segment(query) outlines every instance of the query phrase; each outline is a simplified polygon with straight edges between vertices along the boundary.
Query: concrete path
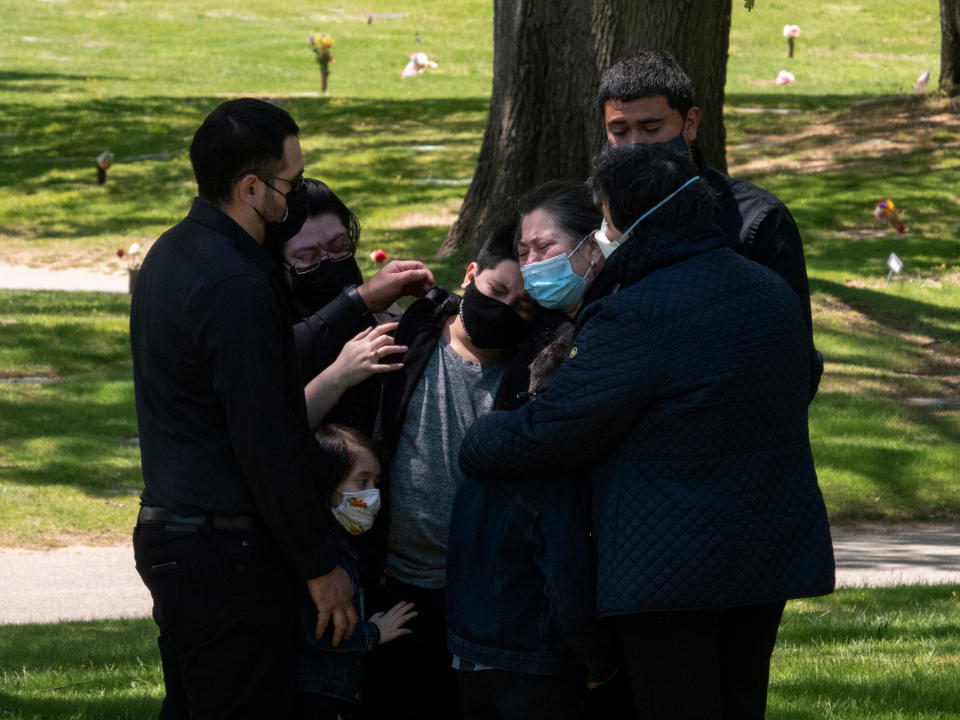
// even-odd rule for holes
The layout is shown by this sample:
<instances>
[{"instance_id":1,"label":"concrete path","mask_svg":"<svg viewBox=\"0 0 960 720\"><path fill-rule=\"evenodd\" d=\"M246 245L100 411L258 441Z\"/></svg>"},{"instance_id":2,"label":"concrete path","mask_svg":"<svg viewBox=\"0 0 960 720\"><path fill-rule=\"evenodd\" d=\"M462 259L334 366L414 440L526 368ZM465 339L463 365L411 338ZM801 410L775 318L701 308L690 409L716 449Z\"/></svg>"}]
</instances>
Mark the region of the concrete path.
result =
<instances>
[{"instance_id":1,"label":"concrete path","mask_svg":"<svg viewBox=\"0 0 960 720\"><path fill-rule=\"evenodd\" d=\"M0 624L47 623L74 620L150 616L151 600L134 567L132 546L105 547L72 547L46 552L36 552L13 549L0 549ZM960 524L900 526L893 528L867 527L833 530L840 587L872 587L905 584L960 583Z\"/></svg>"},{"instance_id":2,"label":"concrete path","mask_svg":"<svg viewBox=\"0 0 960 720\"><path fill-rule=\"evenodd\" d=\"M49 270L0 264L0 289L58 290L79 291L128 292L128 274L110 275L84 270Z\"/></svg>"}]
</instances>

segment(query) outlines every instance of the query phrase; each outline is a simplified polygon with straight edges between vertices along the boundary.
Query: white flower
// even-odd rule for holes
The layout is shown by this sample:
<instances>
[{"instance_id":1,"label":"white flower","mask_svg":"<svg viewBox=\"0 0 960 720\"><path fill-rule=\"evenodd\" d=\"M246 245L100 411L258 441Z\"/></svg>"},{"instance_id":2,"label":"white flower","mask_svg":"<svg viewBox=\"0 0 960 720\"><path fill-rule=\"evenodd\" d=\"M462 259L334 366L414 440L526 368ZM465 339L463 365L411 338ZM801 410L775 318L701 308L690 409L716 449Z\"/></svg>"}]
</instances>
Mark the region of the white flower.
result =
<instances>
[{"instance_id":1,"label":"white flower","mask_svg":"<svg viewBox=\"0 0 960 720\"><path fill-rule=\"evenodd\" d=\"M783 31L783 36L788 38L791 37L796 37L800 34L800 30L799 26L795 25L788 25L790 24L784 26Z\"/></svg>"},{"instance_id":2,"label":"white flower","mask_svg":"<svg viewBox=\"0 0 960 720\"><path fill-rule=\"evenodd\" d=\"M128 251L129 255L138 255L141 249L138 243L134 242L131 245Z\"/></svg>"}]
</instances>

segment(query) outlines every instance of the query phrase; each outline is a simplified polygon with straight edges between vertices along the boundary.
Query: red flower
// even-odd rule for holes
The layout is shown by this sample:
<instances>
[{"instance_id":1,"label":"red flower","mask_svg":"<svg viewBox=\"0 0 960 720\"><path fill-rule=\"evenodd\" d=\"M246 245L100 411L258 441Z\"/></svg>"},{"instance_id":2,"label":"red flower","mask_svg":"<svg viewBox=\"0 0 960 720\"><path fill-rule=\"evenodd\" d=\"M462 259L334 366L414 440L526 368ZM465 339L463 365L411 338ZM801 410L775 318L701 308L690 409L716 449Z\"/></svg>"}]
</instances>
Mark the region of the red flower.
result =
<instances>
[{"instance_id":1,"label":"red flower","mask_svg":"<svg viewBox=\"0 0 960 720\"><path fill-rule=\"evenodd\" d=\"M116 253L119 258L123 258L123 257L125 253L123 249L122 248L118 248L116 252Z\"/></svg>"},{"instance_id":2,"label":"red flower","mask_svg":"<svg viewBox=\"0 0 960 720\"><path fill-rule=\"evenodd\" d=\"M381 264L387 259L387 254L381 249L377 249L370 254L370 258L374 263Z\"/></svg>"}]
</instances>

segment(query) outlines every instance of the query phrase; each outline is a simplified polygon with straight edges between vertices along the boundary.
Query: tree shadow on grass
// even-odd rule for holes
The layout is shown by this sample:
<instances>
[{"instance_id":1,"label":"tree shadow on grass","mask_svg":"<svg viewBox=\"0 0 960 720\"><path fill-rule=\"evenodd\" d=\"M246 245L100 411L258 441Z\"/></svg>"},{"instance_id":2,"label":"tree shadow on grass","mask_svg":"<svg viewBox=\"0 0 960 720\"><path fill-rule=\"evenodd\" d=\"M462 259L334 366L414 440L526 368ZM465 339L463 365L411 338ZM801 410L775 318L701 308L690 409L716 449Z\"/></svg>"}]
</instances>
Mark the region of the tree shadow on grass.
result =
<instances>
[{"instance_id":1,"label":"tree shadow on grass","mask_svg":"<svg viewBox=\"0 0 960 720\"><path fill-rule=\"evenodd\" d=\"M17 154L0 161L0 185L25 186L32 179L47 172L54 158L59 170L82 169L107 146L118 159L164 152L186 153L195 131L206 115L226 99L213 97L151 97L85 100L39 109L29 104L1 104L0 109L6 132L16 136ZM462 143L462 134L481 134L488 101L481 98L455 98L391 100L286 98L273 99L291 113L300 126L302 139L329 137L339 140L355 140L359 150L372 140L372 150L380 145L397 145L396 139L380 140L383 135L393 136L404 130L422 131L424 139L435 145Z\"/></svg>"},{"instance_id":2,"label":"tree shadow on grass","mask_svg":"<svg viewBox=\"0 0 960 720\"><path fill-rule=\"evenodd\" d=\"M91 80L122 80L122 77L97 74L86 74L39 72L4 70L0 70L0 90L14 90L18 93L32 92L49 94L75 83L84 83Z\"/></svg>"},{"instance_id":3,"label":"tree shadow on grass","mask_svg":"<svg viewBox=\"0 0 960 720\"><path fill-rule=\"evenodd\" d=\"M825 293L835 297L877 323L906 333L924 335L941 342L960 347L960 309L926 302L869 288L853 287L824 279L814 278L810 280L811 292Z\"/></svg>"},{"instance_id":4,"label":"tree shadow on grass","mask_svg":"<svg viewBox=\"0 0 960 720\"><path fill-rule=\"evenodd\" d=\"M195 129L224 98L174 98L152 97L70 103L44 111L44 119L38 123L34 106L0 105L0 116L6 115L18 149L17 156L0 157L0 184L16 188L23 201L11 205L7 211L5 234L30 241L35 238L83 238L110 235L153 237L183 218L196 191L187 153ZM479 146L487 100L462 98L378 101L281 98L277 99L300 123L307 174L327 181L362 217L380 208L434 204L465 195L466 187L420 184L428 178L471 178L473 171L473 154ZM107 147L117 156L106 185L95 185L93 158ZM123 159L168 152L170 160L148 158L134 163ZM443 150L419 151L411 148L424 144L445 146ZM424 257L433 256L443 237L439 237Z\"/></svg>"}]
</instances>

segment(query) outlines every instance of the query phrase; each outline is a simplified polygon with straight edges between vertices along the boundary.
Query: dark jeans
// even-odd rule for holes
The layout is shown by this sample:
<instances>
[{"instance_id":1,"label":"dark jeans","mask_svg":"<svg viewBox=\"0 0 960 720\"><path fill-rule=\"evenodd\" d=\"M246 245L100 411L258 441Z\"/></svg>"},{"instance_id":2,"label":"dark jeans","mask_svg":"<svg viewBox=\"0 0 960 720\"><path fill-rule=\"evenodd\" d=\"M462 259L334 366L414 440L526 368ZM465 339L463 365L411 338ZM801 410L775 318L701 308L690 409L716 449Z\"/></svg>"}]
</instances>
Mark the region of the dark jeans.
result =
<instances>
[{"instance_id":1,"label":"dark jeans","mask_svg":"<svg viewBox=\"0 0 960 720\"><path fill-rule=\"evenodd\" d=\"M770 660L785 602L723 610L640 614L623 616L617 622L627 664L638 716L645 719L750 720L763 718L765 713Z\"/></svg>"},{"instance_id":2,"label":"dark jeans","mask_svg":"<svg viewBox=\"0 0 960 720\"><path fill-rule=\"evenodd\" d=\"M464 720L579 720L586 689L584 680L553 676L491 670L461 671L457 672Z\"/></svg>"},{"instance_id":3,"label":"dark jeans","mask_svg":"<svg viewBox=\"0 0 960 720\"><path fill-rule=\"evenodd\" d=\"M137 526L133 538L137 569L154 600L153 616L160 633L158 640L166 689L160 720L187 718L288 718L295 669L294 662L299 626L296 578L272 536L262 530L205 530L181 533L156 524Z\"/></svg>"},{"instance_id":4,"label":"dark jeans","mask_svg":"<svg viewBox=\"0 0 960 720\"><path fill-rule=\"evenodd\" d=\"M414 632L377 648L368 658L363 704L357 716L373 719L408 720L456 720L461 717L455 670L451 668L452 656L447 649L445 611L445 591L441 589L431 590L408 585L388 577L380 597L371 597L366 611L386 610L401 601L413 602L418 616L405 626Z\"/></svg>"}]
</instances>

